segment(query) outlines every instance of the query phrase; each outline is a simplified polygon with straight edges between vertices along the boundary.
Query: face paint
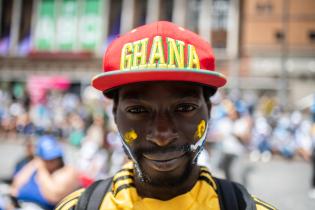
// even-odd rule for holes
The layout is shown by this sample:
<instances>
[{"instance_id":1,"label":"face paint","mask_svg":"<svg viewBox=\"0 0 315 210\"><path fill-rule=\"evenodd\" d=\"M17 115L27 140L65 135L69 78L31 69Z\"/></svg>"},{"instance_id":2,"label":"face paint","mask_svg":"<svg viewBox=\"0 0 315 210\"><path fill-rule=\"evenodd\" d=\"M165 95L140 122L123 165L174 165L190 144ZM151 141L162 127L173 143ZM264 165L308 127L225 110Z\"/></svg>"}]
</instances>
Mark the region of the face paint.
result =
<instances>
[{"instance_id":1,"label":"face paint","mask_svg":"<svg viewBox=\"0 0 315 210\"><path fill-rule=\"evenodd\" d=\"M125 142L129 144L131 143L138 138L138 134L134 131L136 130L131 130L127 132L124 134L124 140L127 141Z\"/></svg>"},{"instance_id":2,"label":"face paint","mask_svg":"<svg viewBox=\"0 0 315 210\"><path fill-rule=\"evenodd\" d=\"M194 139L197 141L202 138L202 137L205 132L206 128L206 124L205 120L201 120L197 127L197 129L194 135Z\"/></svg>"},{"instance_id":3,"label":"face paint","mask_svg":"<svg viewBox=\"0 0 315 210\"><path fill-rule=\"evenodd\" d=\"M139 164L128 146L122 136L121 137L121 141L123 145L123 146L128 154L127 154L131 159L133 162L135 166L136 172L140 178L141 181L144 182L144 180L141 169L140 168Z\"/></svg>"},{"instance_id":4,"label":"face paint","mask_svg":"<svg viewBox=\"0 0 315 210\"><path fill-rule=\"evenodd\" d=\"M194 144L191 144L190 147L191 151L197 152L196 153L194 157L193 162L196 163L197 161L197 159L202 150L206 139L208 127L208 125L203 119L199 124L197 128L196 134L201 134L201 137L196 140L198 141Z\"/></svg>"}]
</instances>

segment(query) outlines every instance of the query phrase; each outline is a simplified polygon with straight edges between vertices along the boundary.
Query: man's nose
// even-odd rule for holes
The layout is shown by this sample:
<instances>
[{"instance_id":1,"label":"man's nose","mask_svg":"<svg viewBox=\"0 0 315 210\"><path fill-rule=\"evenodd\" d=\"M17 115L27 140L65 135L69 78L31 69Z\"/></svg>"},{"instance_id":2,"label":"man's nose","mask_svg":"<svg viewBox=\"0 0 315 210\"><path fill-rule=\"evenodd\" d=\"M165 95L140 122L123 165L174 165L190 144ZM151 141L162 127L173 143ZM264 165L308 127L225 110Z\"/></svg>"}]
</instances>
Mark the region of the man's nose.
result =
<instances>
[{"instance_id":1,"label":"man's nose","mask_svg":"<svg viewBox=\"0 0 315 210\"><path fill-rule=\"evenodd\" d=\"M162 147L170 144L178 138L178 134L177 133L173 122L170 116L166 114L158 114L152 119L153 123L151 123L147 137L147 140L150 141L155 144Z\"/></svg>"}]
</instances>

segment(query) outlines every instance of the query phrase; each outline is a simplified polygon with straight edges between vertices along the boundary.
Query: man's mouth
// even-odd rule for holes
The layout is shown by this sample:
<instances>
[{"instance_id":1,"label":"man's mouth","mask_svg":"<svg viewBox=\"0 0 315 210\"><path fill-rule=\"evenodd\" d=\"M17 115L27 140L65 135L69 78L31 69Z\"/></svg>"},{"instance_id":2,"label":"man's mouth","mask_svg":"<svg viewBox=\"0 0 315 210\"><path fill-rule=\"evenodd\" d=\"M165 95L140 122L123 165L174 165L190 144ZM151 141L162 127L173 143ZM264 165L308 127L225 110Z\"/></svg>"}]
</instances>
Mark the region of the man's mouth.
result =
<instances>
[{"instance_id":1,"label":"man's mouth","mask_svg":"<svg viewBox=\"0 0 315 210\"><path fill-rule=\"evenodd\" d=\"M182 161L185 157L186 152L180 151L173 151L175 152L155 153L145 153L143 154L144 160L149 166L155 170L160 171L171 171L177 168L182 162Z\"/></svg>"}]
</instances>

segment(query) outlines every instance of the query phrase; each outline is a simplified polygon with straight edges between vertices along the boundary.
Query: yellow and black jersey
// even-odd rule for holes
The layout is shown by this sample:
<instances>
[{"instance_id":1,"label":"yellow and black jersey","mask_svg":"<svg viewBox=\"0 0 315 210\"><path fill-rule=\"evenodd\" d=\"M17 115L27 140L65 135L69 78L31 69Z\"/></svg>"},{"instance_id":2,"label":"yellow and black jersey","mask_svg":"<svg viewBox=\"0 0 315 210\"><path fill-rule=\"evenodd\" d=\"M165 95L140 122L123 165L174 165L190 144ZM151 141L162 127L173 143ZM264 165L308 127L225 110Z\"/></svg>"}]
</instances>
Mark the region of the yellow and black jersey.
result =
<instances>
[{"instance_id":1,"label":"yellow and black jersey","mask_svg":"<svg viewBox=\"0 0 315 210\"><path fill-rule=\"evenodd\" d=\"M217 190L217 186L211 174L205 167L201 167L201 171L198 180L192 189L188 192L166 201L150 198L144 198L139 196L135 187L133 178L134 174L132 165L128 164L113 177L112 190L106 194L100 206L100 210L162 210L172 210L176 209L187 210L207 210L205 209L219 210L220 208ZM83 190L85 189L81 189L64 198L57 207L56 210L70 210L74 209ZM257 210L273 210L275 208L253 196L254 202L255 200Z\"/></svg>"}]
</instances>

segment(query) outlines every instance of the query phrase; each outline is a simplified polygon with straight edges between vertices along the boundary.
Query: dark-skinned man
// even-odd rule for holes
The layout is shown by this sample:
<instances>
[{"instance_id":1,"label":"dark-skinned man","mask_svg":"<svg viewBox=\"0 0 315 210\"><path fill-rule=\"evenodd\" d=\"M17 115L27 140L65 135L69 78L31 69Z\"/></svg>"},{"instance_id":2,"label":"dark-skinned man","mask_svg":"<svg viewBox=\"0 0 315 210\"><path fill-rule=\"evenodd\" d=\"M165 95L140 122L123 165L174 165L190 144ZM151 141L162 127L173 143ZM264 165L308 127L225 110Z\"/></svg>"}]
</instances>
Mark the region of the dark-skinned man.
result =
<instances>
[{"instance_id":1,"label":"dark-skinned man","mask_svg":"<svg viewBox=\"0 0 315 210\"><path fill-rule=\"evenodd\" d=\"M160 21L137 28L116 39L108 48L104 56L103 68L104 72L93 79L92 85L114 101L113 113L116 124L122 140L124 150L130 160L115 176L95 183L87 189L74 192L63 200L56 209L61 210L77 209L126 210L154 210L158 209L169 210L193 210L222 209L226 210L275 209L272 206L248 194L245 188L238 184L213 177L206 167L197 165L197 158L203 148L206 137L211 108L210 98L218 88L223 86L226 82L225 76L215 71L215 59L210 45L196 34L170 22Z\"/></svg>"}]
</instances>

